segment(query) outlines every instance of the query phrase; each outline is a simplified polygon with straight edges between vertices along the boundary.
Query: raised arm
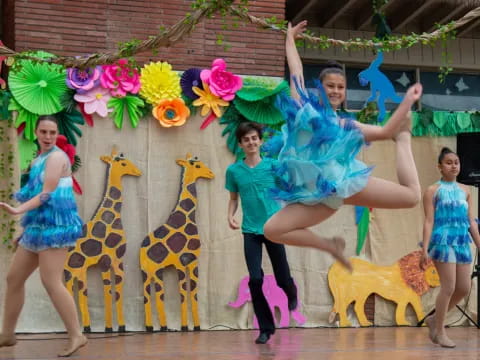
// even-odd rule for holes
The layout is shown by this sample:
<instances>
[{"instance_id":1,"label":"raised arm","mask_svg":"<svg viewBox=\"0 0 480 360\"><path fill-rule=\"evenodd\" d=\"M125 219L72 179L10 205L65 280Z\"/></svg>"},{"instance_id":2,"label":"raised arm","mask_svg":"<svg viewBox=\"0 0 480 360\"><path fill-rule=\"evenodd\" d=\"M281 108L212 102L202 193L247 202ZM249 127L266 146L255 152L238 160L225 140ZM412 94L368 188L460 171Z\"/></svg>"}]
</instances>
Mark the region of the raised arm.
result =
<instances>
[{"instance_id":1,"label":"raised arm","mask_svg":"<svg viewBox=\"0 0 480 360\"><path fill-rule=\"evenodd\" d=\"M300 99L293 79L295 77L297 80L299 85L303 88L305 87L304 82L303 71L303 67L298 51L296 47L295 40L299 34L303 33L306 30L307 22L305 19L293 27L290 22L288 25L286 39L286 54L290 75L290 82L291 96L296 99Z\"/></svg>"}]
</instances>

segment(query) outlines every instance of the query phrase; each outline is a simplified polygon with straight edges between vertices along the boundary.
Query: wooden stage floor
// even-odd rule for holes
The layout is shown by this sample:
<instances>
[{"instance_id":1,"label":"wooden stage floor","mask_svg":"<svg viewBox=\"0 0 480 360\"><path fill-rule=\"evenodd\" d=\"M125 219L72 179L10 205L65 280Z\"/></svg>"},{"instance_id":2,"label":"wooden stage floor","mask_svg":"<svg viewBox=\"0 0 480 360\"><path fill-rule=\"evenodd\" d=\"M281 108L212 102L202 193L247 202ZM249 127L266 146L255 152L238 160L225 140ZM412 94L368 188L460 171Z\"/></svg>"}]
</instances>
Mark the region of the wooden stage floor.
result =
<instances>
[{"instance_id":1,"label":"wooden stage floor","mask_svg":"<svg viewBox=\"0 0 480 360\"><path fill-rule=\"evenodd\" d=\"M349 329L327 328L305 329L279 329L267 345L255 345L254 340L258 331L219 331L148 333L128 333L124 335L89 334L89 343L70 358L78 360L238 360L252 359L259 360L322 360L329 359L380 360L413 359L426 360L480 359L480 331L473 327L448 329L451 338L458 344L455 349L446 349L430 343L426 328L402 327ZM56 353L64 344L65 334L49 334L27 335L19 335L20 342L13 348L0 348L0 360L20 359L50 360L57 359Z\"/></svg>"}]
</instances>

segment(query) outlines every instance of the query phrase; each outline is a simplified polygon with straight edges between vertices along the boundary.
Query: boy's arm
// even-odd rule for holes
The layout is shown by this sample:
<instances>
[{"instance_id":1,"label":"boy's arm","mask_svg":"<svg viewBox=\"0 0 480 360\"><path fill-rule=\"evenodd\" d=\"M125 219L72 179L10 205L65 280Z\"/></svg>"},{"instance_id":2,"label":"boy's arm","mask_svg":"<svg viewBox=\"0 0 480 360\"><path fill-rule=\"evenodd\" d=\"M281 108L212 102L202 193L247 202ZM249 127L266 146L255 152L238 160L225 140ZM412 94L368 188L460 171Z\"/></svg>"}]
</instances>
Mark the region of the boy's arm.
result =
<instances>
[{"instance_id":1,"label":"boy's arm","mask_svg":"<svg viewBox=\"0 0 480 360\"><path fill-rule=\"evenodd\" d=\"M235 214L238 208L238 193L234 192L230 192L230 197L228 207L228 222L231 229L236 230L240 228L238 223L234 217Z\"/></svg>"}]
</instances>

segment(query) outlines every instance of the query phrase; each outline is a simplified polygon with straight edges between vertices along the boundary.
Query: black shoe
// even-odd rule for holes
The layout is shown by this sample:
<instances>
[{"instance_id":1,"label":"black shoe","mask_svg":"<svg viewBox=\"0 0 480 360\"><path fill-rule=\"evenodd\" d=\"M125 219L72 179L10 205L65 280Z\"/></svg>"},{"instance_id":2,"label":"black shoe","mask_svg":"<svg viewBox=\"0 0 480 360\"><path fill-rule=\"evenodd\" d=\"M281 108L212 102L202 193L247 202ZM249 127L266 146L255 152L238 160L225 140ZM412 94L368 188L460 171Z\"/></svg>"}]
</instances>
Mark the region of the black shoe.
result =
<instances>
[{"instance_id":1,"label":"black shoe","mask_svg":"<svg viewBox=\"0 0 480 360\"><path fill-rule=\"evenodd\" d=\"M266 344L270 338L271 334L267 332L261 332L257 339L255 341L256 344Z\"/></svg>"},{"instance_id":2,"label":"black shoe","mask_svg":"<svg viewBox=\"0 0 480 360\"><path fill-rule=\"evenodd\" d=\"M292 311L296 309L298 305L298 303L297 296L289 298L288 299L288 307L289 311Z\"/></svg>"}]
</instances>

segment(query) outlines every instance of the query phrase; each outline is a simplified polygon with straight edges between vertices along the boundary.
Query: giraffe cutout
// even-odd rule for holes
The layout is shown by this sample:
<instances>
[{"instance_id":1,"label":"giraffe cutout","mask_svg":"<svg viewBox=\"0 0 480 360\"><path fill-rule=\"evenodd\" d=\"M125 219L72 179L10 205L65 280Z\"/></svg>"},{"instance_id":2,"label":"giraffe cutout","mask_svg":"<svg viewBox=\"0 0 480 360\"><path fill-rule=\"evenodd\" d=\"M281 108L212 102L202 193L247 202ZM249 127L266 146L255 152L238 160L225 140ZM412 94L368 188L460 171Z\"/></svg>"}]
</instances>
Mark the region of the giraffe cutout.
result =
<instances>
[{"instance_id":1,"label":"giraffe cutout","mask_svg":"<svg viewBox=\"0 0 480 360\"><path fill-rule=\"evenodd\" d=\"M196 182L198 178L213 179L215 174L204 164L196 158L192 158L191 154L187 154L185 159L177 159L176 163L182 167L181 178L181 185L178 200L166 223L147 235L142 243L140 251L140 263L142 272L145 314L145 325L147 331L153 331L151 291L154 291L158 317L162 332L168 329L164 307L164 295L163 270L169 266L175 267L178 275L178 288L180 293L181 307L181 327L182 331L188 330L187 317L187 280L190 279L190 302L194 326L194 330L200 330L197 295L198 287L198 261L200 253L200 242L195 217L197 201Z\"/></svg>"},{"instance_id":2,"label":"giraffe cutout","mask_svg":"<svg viewBox=\"0 0 480 360\"><path fill-rule=\"evenodd\" d=\"M105 191L101 201L93 217L84 225L82 237L78 239L75 247L70 248L68 254L64 270L64 274L67 288L72 295L74 294L74 282L77 280L78 300L84 332L91 332L91 323L88 308L87 273L88 268L98 265L101 271L103 283L105 310L105 332L112 332L112 294L114 294L117 314L118 332L125 332L125 323L123 313L123 303L122 298L123 292L124 272L123 259L126 249L126 241L121 219L122 197L122 189L121 178L125 175L141 176L141 172L133 163L113 148L111 156L103 156L99 157L107 164L107 175ZM110 276L112 270L114 277Z\"/></svg>"}]
</instances>

